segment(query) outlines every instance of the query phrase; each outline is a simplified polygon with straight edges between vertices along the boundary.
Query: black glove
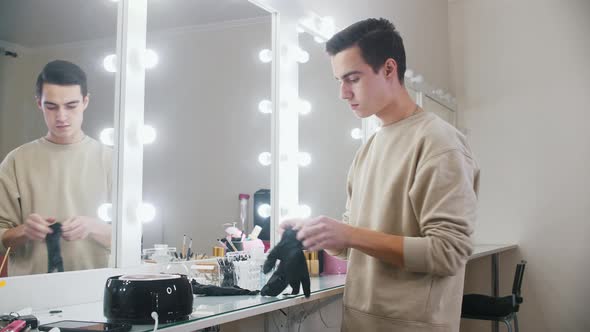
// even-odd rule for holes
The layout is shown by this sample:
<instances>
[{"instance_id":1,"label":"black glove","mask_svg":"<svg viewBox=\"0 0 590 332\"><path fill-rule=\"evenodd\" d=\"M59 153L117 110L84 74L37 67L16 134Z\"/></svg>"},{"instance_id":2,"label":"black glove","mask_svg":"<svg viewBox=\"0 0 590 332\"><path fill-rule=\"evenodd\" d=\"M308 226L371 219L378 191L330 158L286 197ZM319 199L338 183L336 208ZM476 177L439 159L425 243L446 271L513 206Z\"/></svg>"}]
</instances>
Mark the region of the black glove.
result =
<instances>
[{"instance_id":1,"label":"black glove","mask_svg":"<svg viewBox=\"0 0 590 332\"><path fill-rule=\"evenodd\" d=\"M305 257L302 250L303 248L302 243L296 239L296 231L289 228L284 232L280 242L271 250L264 265L263 270L266 275L275 265L277 258L280 262L276 270L265 286L261 289L261 295L276 296L280 294L289 284L294 291L290 295L295 295L299 294L300 284L301 283L306 298L310 297L310 279Z\"/></svg>"},{"instance_id":2,"label":"black glove","mask_svg":"<svg viewBox=\"0 0 590 332\"><path fill-rule=\"evenodd\" d=\"M256 295L261 291L252 291L235 286L227 287L221 287L210 285L205 285L198 283L194 278L191 282L192 288L193 293L198 295L215 296L245 295Z\"/></svg>"},{"instance_id":3,"label":"black glove","mask_svg":"<svg viewBox=\"0 0 590 332\"><path fill-rule=\"evenodd\" d=\"M48 255L48 273L59 272L64 272L63 259L61 253L60 239L61 239L62 232L61 223L55 223L49 226L52 229L53 233L47 234L46 239L46 243Z\"/></svg>"}]
</instances>

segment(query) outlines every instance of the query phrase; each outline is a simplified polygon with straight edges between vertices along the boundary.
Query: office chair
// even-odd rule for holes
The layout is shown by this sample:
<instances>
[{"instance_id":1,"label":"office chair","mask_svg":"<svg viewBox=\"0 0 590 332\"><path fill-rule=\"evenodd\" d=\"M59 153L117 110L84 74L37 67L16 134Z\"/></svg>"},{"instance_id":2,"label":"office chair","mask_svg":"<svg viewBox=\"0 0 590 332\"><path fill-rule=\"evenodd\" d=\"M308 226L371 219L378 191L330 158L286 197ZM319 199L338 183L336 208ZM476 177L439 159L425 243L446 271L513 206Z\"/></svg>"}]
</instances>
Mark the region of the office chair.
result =
<instances>
[{"instance_id":1,"label":"office chair","mask_svg":"<svg viewBox=\"0 0 590 332\"><path fill-rule=\"evenodd\" d=\"M463 296L463 300L461 314L461 318L502 322L506 324L509 332L513 331L511 323L514 320L514 331L519 332L517 314L519 310L519 306L523 303L523 299L521 295L521 288L526 262L523 260L517 264L511 295L503 297L497 297L480 294L467 294Z\"/></svg>"}]
</instances>

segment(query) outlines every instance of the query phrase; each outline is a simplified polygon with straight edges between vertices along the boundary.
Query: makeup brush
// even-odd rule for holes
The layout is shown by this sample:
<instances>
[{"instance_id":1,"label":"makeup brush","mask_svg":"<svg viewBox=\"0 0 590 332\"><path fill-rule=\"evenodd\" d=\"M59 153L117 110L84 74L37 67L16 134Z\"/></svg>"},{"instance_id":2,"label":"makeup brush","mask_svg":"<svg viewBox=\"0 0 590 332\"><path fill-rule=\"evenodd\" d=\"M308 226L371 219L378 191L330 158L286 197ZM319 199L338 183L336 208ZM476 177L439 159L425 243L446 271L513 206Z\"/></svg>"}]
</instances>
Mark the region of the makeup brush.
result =
<instances>
[{"instance_id":1,"label":"makeup brush","mask_svg":"<svg viewBox=\"0 0 590 332\"><path fill-rule=\"evenodd\" d=\"M4 265L9 255L11 248L12 247L8 247L8 248L5 255L1 265L0 266L0 273L2 272Z\"/></svg>"}]
</instances>

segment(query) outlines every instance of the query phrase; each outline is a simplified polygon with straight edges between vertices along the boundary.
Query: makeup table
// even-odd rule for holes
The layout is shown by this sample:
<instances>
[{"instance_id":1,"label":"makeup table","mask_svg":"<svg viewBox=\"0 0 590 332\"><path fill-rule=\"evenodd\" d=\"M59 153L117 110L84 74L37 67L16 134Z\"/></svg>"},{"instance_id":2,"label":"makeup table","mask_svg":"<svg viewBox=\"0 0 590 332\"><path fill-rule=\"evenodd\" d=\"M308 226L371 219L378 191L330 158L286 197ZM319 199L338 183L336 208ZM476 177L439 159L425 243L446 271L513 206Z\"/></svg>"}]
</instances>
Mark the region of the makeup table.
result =
<instances>
[{"instance_id":1,"label":"makeup table","mask_svg":"<svg viewBox=\"0 0 590 332\"><path fill-rule=\"evenodd\" d=\"M164 329L170 332L188 332L243 319L302 304L343 294L346 275L328 275L324 276L311 278L311 297L307 299L302 295L293 296L265 297L259 295L255 296L231 296L209 297L196 296L194 300L193 311L188 320L172 323L160 324L157 330ZM43 312L34 312L41 324L64 320L106 321L103 312L103 305L102 301L88 303L59 308L63 311L58 314L49 314L47 310ZM473 254L468 258L471 260L492 255L492 294L498 294L498 269L499 253L514 249L518 246L509 244L489 245L475 245ZM134 325L131 331L136 332L153 331L153 325Z\"/></svg>"}]
</instances>

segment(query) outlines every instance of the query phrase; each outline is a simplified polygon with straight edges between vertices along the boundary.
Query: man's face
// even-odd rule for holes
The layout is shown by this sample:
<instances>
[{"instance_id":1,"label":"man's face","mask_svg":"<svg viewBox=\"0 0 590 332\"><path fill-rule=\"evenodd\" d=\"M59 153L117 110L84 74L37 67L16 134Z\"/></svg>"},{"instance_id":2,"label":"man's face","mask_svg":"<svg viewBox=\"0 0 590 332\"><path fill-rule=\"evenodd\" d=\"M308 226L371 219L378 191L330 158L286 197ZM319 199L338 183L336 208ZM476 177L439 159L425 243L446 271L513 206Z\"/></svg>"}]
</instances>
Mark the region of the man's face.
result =
<instances>
[{"instance_id":1,"label":"man's face","mask_svg":"<svg viewBox=\"0 0 590 332\"><path fill-rule=\"evenodd\" d=\"M355 46L344 50L331 57L331 61L333 73L336 78L340 83L340 97L348 102L349 106L358 117L365 118L378 113L384 109L391 101L393 94L392 85L392 73L386 74L383 66L376 74L373 70L371 66L367 64L363 58L359 47ZM393 76L397 81L395 72Z\"/></svg>"},{"instance_id":2,"label":"man's face","mask_svg":"<svg viewBox=\"0 0 590 332\"><path fill-rule=\"evenodd\" d=\"M83 117L83 113L88 105L88 96L84 97L82 95L80 85L65 85L47 84L43 84L41 97L37 99L37 103L40 110L42 110L46 124L48 128L48 139L54 143L63 144L70 144L79 141L83 135L81 128Z\"/></svg>"}]
</instances>

